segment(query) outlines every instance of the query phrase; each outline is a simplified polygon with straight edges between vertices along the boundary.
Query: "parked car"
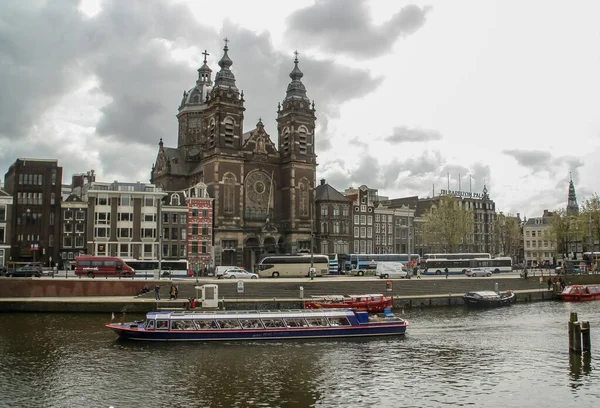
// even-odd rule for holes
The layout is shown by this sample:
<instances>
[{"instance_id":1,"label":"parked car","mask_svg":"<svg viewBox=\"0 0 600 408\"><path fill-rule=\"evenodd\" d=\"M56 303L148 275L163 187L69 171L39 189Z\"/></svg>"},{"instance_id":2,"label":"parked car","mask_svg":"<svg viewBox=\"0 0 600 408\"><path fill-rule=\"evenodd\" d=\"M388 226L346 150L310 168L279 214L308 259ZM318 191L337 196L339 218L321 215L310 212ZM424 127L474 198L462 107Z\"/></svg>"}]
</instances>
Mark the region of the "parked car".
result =
<instances>
[{"instance_id":1,"label":"parked car","mask_svg":"<svg viewBox=\"0 0 600 408\"><path fill-rule=\"evenodd\" d=\"M236 266L216 266L214 273L215 276L219 279L223 278L225 272L231 269L243 269Z\"/></svg>"},{"instance_id":2,"label":"parked car","mask_svg":"<svg viewBox=\"0 0 600 408\"><path fill-rule=\"evenodd\" d=\"M490 270L483 268L470 268L472 269L467 269L466 273L465 271L466 276L473 277L480 277L485 276L489 277L492 276L492 272Z\"/></svg>"},{"instance_id":3,"label":"parked car","mask_svg":"<svg viewBox=\"0 0 600 408\"><path fill-rule=\"evenodd\" d=\"M223 278L236 279L258 279L259 275L239 268L234 268L236 269L230 269L225 271L222 276Z\"/></svg>"},{"instance_id":4,"label":"parked car","mask_svg":"<svg viewBox=\"0 0 600 408\"><path fill-rule=\"evenodd\" d=\"M42 277L42 272L40 267L30 266L25 266L14 269L11 269L6 272L6 277Z\"/></svg>"}]
</instances>

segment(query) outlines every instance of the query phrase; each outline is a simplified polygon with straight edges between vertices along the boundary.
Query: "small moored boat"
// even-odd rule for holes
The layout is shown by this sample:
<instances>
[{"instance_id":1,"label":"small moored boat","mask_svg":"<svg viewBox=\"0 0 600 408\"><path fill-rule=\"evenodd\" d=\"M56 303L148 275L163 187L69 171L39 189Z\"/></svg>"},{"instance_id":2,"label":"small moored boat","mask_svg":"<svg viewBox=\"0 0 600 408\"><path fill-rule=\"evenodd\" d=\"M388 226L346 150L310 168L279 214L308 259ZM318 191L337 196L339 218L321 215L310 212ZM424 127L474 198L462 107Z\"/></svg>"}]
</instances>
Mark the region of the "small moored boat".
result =
<instances>
[{"instance_id":1,"label":"small moored boat","mask_svg":"<svg viewBox=\"0 0 600 408\"><path fill-rule=\"evenodd\" d=\"M600 285L568 285L560 294L560 296L563 301L583 301L596 300L600 299Z\"/></svg>"},{"instance_id":2,"label":"small moored boat","mask_svg":"<svg viewBox=\"0 0 600 408\"><path fill-rule=\"evenodd\" d=\"M306 301L304 305L305 309L334 308L349 308L360 311L366 311L372 313L382 313L387 308L393 307L393 299L380 294L365 294L361 295L340 295L318 296L312 296L310 301Z\"/></svg>"},{"instance_id":3,"label":"small moored boat","mask_svg":"<svg viewBox=\"0 0 600 408\"><path fill-rule=\"evenodd\" d=\"M371 315L367 312L348 309L307 309L309 310L259 311L148 312L145 321L137 321L129 323L112 323L105 325L124 339L156 341L223 341L242 340L328 338L403 335L409 323L387 311L383 314Z\"/></svg>"},{"instance_id":4,"label":"small moored boat","mask_svg":"<svg viewBox=\"0 0 600 408\"><path fill-rule=\"evenodd\" d=\"M486 291L475 291L466 293L463 297L463 299L467 307L474 308L491 308L511 305L515 300L515 296L513 292L509 291L504 292Z\"/></svg>"}]
</instances>

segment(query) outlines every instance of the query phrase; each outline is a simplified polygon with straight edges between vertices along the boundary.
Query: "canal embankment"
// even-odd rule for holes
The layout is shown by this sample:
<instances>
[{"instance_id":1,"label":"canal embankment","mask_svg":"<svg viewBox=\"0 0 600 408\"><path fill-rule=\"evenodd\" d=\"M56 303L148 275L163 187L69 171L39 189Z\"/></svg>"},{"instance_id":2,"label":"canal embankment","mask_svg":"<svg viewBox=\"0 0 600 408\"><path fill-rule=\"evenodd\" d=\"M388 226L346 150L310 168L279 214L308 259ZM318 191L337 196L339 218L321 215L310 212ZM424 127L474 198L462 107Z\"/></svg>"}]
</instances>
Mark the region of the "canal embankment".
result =
<instances>
[{"instance_id":1,"label":"canal embankment","mask_svg":"<svg viewBox=\"0 0 600 408\"><path fill-rule=\"evenodd\" d=\"M366 278L339 278L274 280L270 279L244 281L242 290L236 280L199 279L184 280L90 279L55 279L0 279L0 312L91 312L140 313L160 309L185 309L189 308L188 299L200 298L198 288L204 285L216 285L218 289L219 307L230 309L276 309L301 308L304 301L312 296L339 294L381 293L394 297L394 308L437 307L463 305L462 297L467 291L484 290L514 291L517 302L529 302L557 299L556 294L547 288L546 277L517 278L519 277L485 278L466 278L393 280L391 287L386 280ZM600 275L579 275L567 277L569 283L600 283ZM171 285L178 285L178 300L168 300ZM154 286L159 285L162 300L158 302L154 299ZM145 287L149 292L138 295Z\"/></svg>"}]
</instances>

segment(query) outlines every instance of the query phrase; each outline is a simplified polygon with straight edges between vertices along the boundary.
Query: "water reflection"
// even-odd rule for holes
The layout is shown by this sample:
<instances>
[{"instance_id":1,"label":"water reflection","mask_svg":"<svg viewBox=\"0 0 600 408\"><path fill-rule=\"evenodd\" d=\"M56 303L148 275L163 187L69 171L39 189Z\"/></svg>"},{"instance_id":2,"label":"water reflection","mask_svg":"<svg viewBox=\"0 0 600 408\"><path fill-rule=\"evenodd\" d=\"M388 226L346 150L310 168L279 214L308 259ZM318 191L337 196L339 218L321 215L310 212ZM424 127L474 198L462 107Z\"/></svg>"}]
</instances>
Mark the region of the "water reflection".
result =
<instances>
[{"instance_id":1,"label":"water reflection","mask_svg":"<svg viewBox=\"0 0 600 408\"><path fill-rule=\"evenodd\" d=\"M580 379L582 375L586 376L590 374L592 370L591 365L591 359L592 361L591 353L586 352L582 354L574 353L569 353L569 360L570 374L572 383L572 387L576 388L581 385Z\"/></svg>"},{"instance_id":2,"label":"water reflection","mask_svg":"<svg viewBox=\"0 0 600 408\"><path fill-rule=\"evenodd\" d=\"M569 355L566 321L573 308L594 327L600 327L600 313L591 305L571 305L559 303L540 303L487 311L471 311L460 308L405 311L411 325L405 338L291 341L207 344L151 343L118 341L112 332L103 328L109 316L88 315L0 314L0 395L13 406L75 407L173 406L226 407L301 407L410 406L414 407L463 406L508 406L533 407L546 406L594 406L600 398L600 380L591 355ZM592 352L600 347L600 342L592 332Z\"/></svg>"}]
</instances>

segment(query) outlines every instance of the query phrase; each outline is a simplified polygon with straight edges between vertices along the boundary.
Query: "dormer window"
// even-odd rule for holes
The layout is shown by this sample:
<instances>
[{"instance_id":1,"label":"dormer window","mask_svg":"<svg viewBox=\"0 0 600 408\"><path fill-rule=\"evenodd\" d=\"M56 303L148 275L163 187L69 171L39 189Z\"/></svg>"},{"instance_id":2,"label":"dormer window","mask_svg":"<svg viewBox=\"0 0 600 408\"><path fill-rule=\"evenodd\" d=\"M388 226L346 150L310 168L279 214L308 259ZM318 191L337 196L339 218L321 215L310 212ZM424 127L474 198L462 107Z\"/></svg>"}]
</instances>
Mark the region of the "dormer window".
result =
<instances>
[{"instance_id":1,"label":"dormer window","mask_svg":"<svg viewBox=\"0 0 600 408\"><path fill-rule=\"evenodd\" d=\"M180 198L178 194L172 194L171 196L170 205L175 206L179 206L180 204Z\"/></svg>"}]
</instances>

